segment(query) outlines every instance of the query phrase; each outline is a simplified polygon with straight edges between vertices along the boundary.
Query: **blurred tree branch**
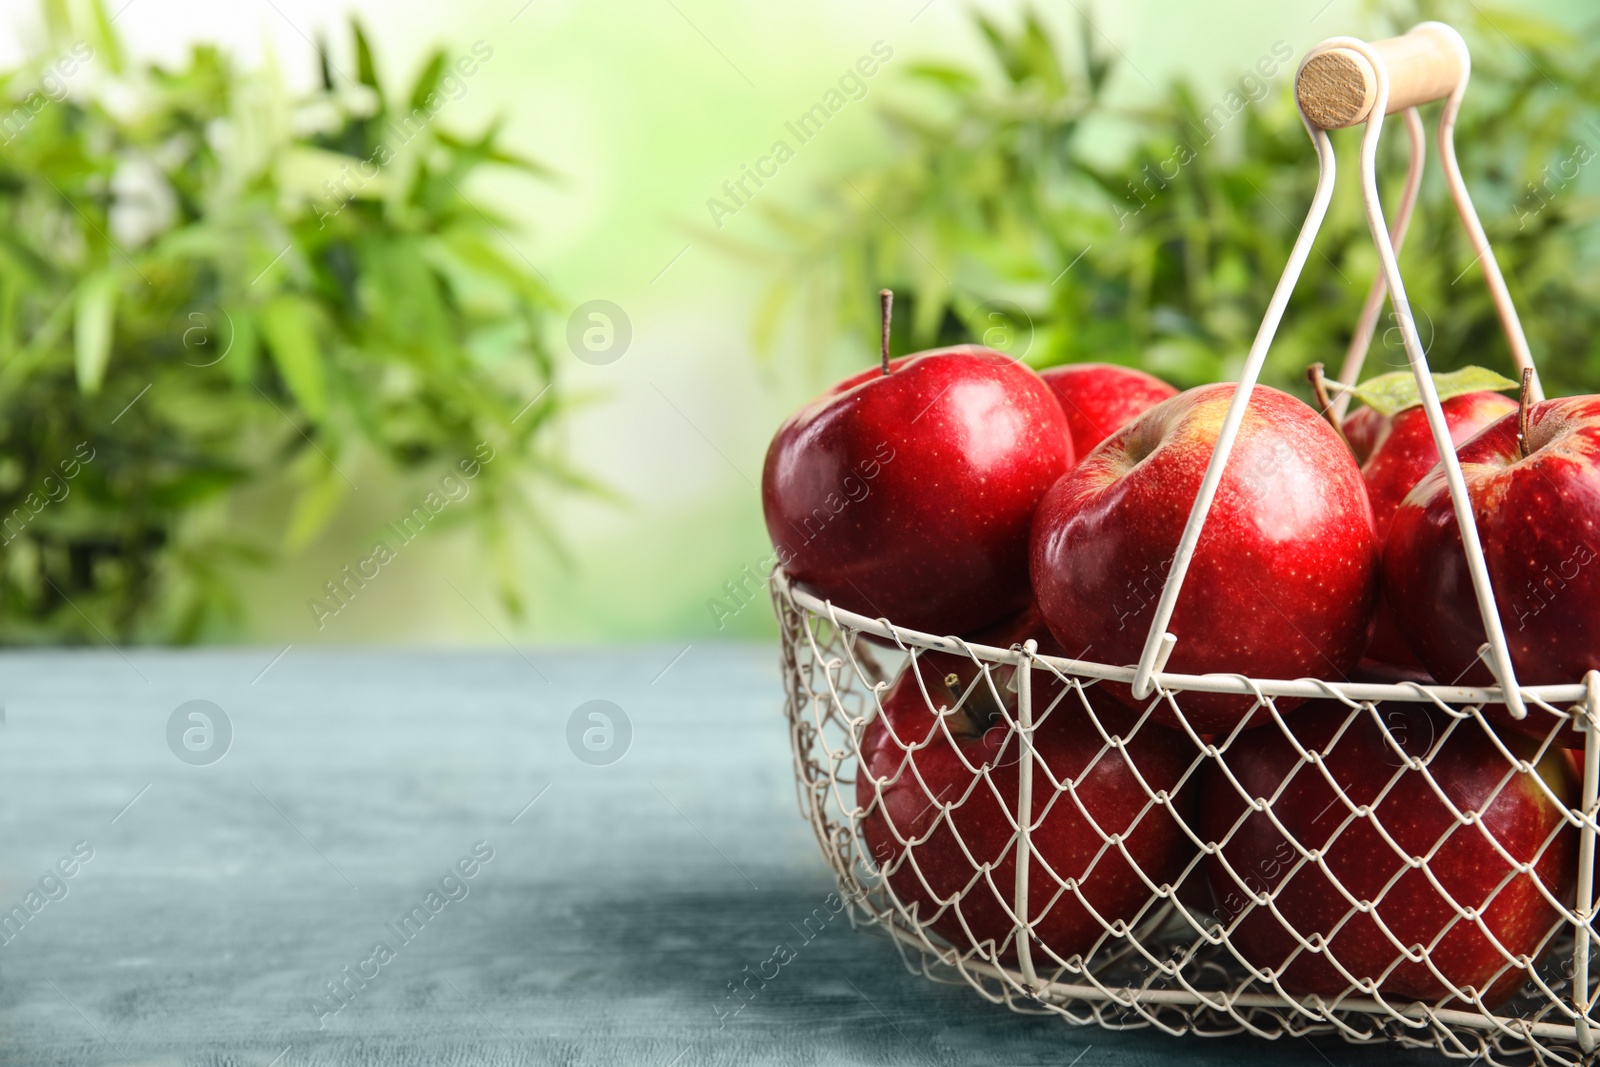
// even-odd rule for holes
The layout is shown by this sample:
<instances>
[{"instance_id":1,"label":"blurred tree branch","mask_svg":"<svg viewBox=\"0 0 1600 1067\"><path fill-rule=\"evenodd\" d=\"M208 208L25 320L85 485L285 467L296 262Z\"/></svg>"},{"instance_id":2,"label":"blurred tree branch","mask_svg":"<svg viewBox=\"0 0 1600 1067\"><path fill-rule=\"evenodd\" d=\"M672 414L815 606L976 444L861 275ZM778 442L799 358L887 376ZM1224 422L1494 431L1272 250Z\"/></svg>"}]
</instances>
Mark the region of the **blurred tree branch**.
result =
<instances>
[{"instance_id":1,"label":"blurred tree branch","mask_svg":"<svg viewBox=\"0 0 1600 1067\"><path fill-rule=\"evenodd\" d=\"M512 543L524 528L550 536L533 491L595 488L553 449L549 431L569 405L543 337L544 316L558 304L542 275L508 241L512 226L462 191L481 168L498 166L543 179L547 170L502 148L496 124L475 137L450 132L447 110L494 51L482 41L457 55L435 52L411 86L385 86L361 26L352 25L354 81L322 51L322 85L306 97L290 96L273 68L245 72L218 49L201 44L175 69L128 64L101 4L42 3L48 47L0 79L0 469L0 638L11 641L190 640L232 632L240 619L239 570L313 542L365 470L386 468L415 484L442 476L487 441L499 456L442 519L471 522L484 538L508 607L519 607ZM281 493L286 481L293 496L277 530L238 529L242 495Z\"/></svg>"},{"instance_id":2,"label":"blurred tree branch","mask_svg":"<svg viewBox=\"0 0 1600 1067\"><path fill-rule=\"evenodd\" d=\"M983 339L996 300L1012 301L1032 323L1031 363L1101 360L1139 365L1184 386L1233 377L1247 351L1311 199L1317 164L1292 100L1292 72L1308 41L1288 49L1272 79L1250 70L1214 101L1180 78L1151 106L1132 111L1109 104L1106 83L1118 66L1085 20L1069 42L1054 38L1038 15L1027 13L1010 29L977 15L984 63L915 66L880 113L887 132L884 160L840 177L803 204L764 208L775 239L760 248L775 278L754 324L758 348L767 352L798 307L817 359L837 330L871 338L877 289L891 286L912 313L896 324L896 351ZM1457 0L1379 5L1386 34L1434 17L1461 28L1473 50L1473 78L1456 134L1461 164L1551 390L1558 392L1600 390L1600 276L1593 268L1594 160L1600 153L1599 35L1576 35L1526 15ZM1355 130L1335 134L1341 157L1341 188L1274 344L1263 380L1281 388L1303 391L1305 366L1317 360L1337 367L1377 266L1355 186ZM1431 361L1442 371L1476 362L1509 368L1505 344L1433 155L1401 266ZM1380 187L1392 205L1405 173L1405 138L1395 121L1381 153ZM1384 320L1368 357L1368 375L1405 365L1398 333ZM1106 163L1089 152L1093 131L1131 133L1131 145Z\"/></svg>"}]
</instances>

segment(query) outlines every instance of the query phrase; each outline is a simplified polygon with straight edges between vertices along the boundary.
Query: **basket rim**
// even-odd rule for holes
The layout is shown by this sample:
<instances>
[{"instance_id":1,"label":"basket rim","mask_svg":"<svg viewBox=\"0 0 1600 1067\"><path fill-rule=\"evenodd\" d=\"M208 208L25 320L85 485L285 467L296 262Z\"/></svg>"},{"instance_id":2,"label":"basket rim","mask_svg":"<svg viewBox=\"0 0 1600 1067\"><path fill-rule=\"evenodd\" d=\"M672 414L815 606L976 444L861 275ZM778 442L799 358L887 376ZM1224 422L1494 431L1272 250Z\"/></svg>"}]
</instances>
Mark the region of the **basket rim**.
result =
<instances>
[{"instance_id":1,"label":"basket rim","mask_svg":"<svg viewBox=\"0 0 1600 1067\"><path fill-rule=\"evenodd\" d=\"M1354 704L1400 701L1466 705L1507 703L1500 687L1471 687L1407 682L1395 683L1335 682L1312 678L1290 679L1258 679L1236 673L1187 674L1159 671L1151 676L1157 692L1184 691L1275 697L1331 698ZM888 639L898 644L973 657L995 663L1020 664L1025 658L1064 674L1127 684L1132 682L1137 668L1065 657L1040 655L1018 646L1006 649L949 636L941 636L895 625L886 618L875 619L845 609L798 587L780 567L773 567L770 580L776 593L811 615L825 617L836 625ZM1584 703L1589 689L1583 682L1568 684L1518 686L1524 700L1554 711L1558 706Z\"/></svg>"},{"instance_id":2,"label":"basket rim","mask_svg":"<svg viewBox=\"0 0 1600 1067\"><path fill-rule=\"evenodd\" d=\"M1380 1018L1395 1016L1417 1024L1442 1023L1490 1033L1499 1032L1516 1036L1575 1041L1579 1038L1579 1017L1569 1022L1535 1021L1483 1011L1439 1007L1423 1002L1387 1004L1370 997L1347 996L1330 1005L1327 998L1312 995L1291 998L1275 993L1243 993L1225 990L1196 992L1180 989L1144 989L1112 987L1130 995L1124 1000L1094 985L1039 978L1032 986L1032 995L1040 999L1071 1000L1127 1006L1155 1006L1194 1007L1227 1014L1236 1008L1293 1009L1317 1019L1318 1029L1335 1027L1335 1017L1344 1013ZM1020 970L984 960L963 959L956 965L1009 985L1026 994L1031 984ZM875 924L892 939L912 948L925 951L925 941L893 922ZM1203 1030L1200 1036L1212 1036Z\"/></svg>"}]
</instances>

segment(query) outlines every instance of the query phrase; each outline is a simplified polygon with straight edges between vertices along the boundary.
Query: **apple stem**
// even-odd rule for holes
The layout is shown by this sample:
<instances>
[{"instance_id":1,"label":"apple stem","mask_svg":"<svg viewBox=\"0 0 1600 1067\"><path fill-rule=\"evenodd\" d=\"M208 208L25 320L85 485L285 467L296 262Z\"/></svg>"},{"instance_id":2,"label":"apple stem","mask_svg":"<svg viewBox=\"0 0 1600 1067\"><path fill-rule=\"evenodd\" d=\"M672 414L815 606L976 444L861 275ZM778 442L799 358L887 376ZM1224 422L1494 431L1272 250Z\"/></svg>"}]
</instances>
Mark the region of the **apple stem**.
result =
<instances>
[{"instance_id":1,"label":"apple stem","mask_svg":"<svg viewBox=\"0 0 1600 1067\"><path fill-rule=\"evenodd\" d=\"M1527 458L1529 454L1528 439L1530 404L1532 389L1533 369L1528 367L1522 370L1517 429L1517 439L1521 458Z\"/></svg>"},{"instance_id":2,"label":"apple stem","mask_svg":"<svg viewBox=\"0 0 1600 1067\"><path fill-rule=\"evenodd\" d=\"M882 374L886 376L890 373L890 337L892 316L893 292L889 289L882 289L880 293L881 325L881 332L880 355Z\"/></svg>"},{"instance_id":3,"label":"apple stem","mask_svg":"<svg viewBox=\"0 0 1600 1067\"><path fill-rule=\"evenodd\" d=\"M1319 409L1347 448L1351 447L1339 421L1332 409L1332 403L1324 376L1324 366L1320 361L1310 365L1307 370L1307 377L1310 382Z\"/></svg>"}]
</instances>

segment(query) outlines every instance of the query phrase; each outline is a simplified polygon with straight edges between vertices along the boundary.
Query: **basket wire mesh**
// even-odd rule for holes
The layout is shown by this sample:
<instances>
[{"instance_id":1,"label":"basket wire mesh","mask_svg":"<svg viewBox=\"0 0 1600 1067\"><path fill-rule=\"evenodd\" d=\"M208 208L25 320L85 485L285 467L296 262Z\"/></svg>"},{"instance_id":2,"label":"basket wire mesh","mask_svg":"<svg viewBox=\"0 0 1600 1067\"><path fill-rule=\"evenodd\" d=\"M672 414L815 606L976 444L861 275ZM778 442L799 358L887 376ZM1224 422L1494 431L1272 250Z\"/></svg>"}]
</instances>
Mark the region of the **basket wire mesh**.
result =
<instances>
[{"instance_id":1,"label":"basket wire mesh","mask_svg":"<svg viewBox=\"0 0 1600 1067\"><path fill-rule=\"evenodd\" d=\"M858 924L893 937L908 967L934 980L965 982L989 1000L1022 1012L1057 1014L1076 1024L1214 1035L1246 1032L1269 1038L1336 1032L1355 1042L1394 1041L1494 1064L1576 1064L1594 1044L1588 1012L1595 989L1586 964L1592 917L1574 904L1574 874L1593 865L1596 745L1586 725L1600 703L1600 674L1580 685L1527 687L1523 696L1549 732L1523 745L1490 726L1483 713L1503 704L1497 690L1459 687L1253 680L1237 676L1162 676L1144 711L1118 716L1092 694L1103 682L1131 682L1134 669L1038 655L1030 642L1004 649L910 631L844 611L793 588L779 571L773 583L799 801ZM1265 734L1295 748L1285 785L1310 774L1337 793L1326 759L1357 734L1384 749L1392 771L1376 797L1341 805L1339 825L1320 850L1277 822L1287 849L1262 866L1206 874L1248 818L1272 818L1275 796L1255 797L1243 786L1241 752ZM1278 902L1313 870L1341 893L1342 915L1324 931L1289 930L1302 954L1324 954L1341 925L1375 917L1393 959L1376 974L1345 969L1342 989L1317 995L1286 988L1280 973L1252 963L1235 934L1258 913L1285 926ZM1383 927L1385 890L1363 898L1340 886L1328 853L1356 825L1369 827L1391 848L1392 885L1411 872L1428 878L1451 917L1420 945L1414 929ZM1005 738L954 787L918 778L914 752L950 741L949 703L930 696L954 660L969 665L957 700L993 699ZM1144 897L1121 914L1096 913L1088 893L1098 865L1117 860L1137 870L1126 826L1168 819L1183 837L1182 866L1161 876L1144 875ZM1152 730L1180 738L1190 756L1164 789L1138 772L1140 802L1117 829L1094 820L1106 804L1079 788L1099 761L1126 760L1135 772L1149 770L1127 755ZM983 857L963 842L969 880L942 894L917 867L917 850L938 831L962 837L961 810L990 798L1006 811L1004 848ZM882 718L894 677L916 682L934 730L891 741L905 757L897 774L864 773L863 746L871 723ZM1153 721L1158 708L1178 712L1191 690L1252 695L1260 715L1224 737L1172 730ZM1483 816L1514 784L1542 793L1555 824L1521 855L1484 830ZM1476 988L1457 986L1429 955L1462 925L1477 926L1495 955L1483 987L1512 985L1509 1001L1485 1003ZM1428 863L1461 834L1498 854L1505 872L1476 899L1453 899ZM1457 807L1449 782L1433 772L1459 734L1495 749L1502 773L1473 807ZM1531 951L1517 952L1497 940L1481 919L1501 893L1518 882L1534 884L1544 917ZM1056 805L1071 805L1096 854L1080 871L1054 871L1035 837ZM1407 780L1423 785L1449 819L1442 833L1418 850L1396 841L1390 819L1405 823L1415 807L1383 803ZM1093 730L1095 752L1075 776L1061 775L1039 751L1037 733L1062 713ZM906 774L910 792L929 809L919 834L873 849L865 829ZM1230 784L1242 816L1216 836L1176 800L1203 779ZM1097 935L1077 952L1060 953L1035 933L1066 903L1093 914ZM1561 744L1577 729L1585 730L1583 797L1536 772L1537 764L1566 758ZM1394 997L1383 988L1395 967L1420 964L1443 989L1431 1002ZM1003 938L950 918L964 901L990 897L1006 905ZM1313 694L1339 707L1317 709L1328 735L1320 748L1305 747L1297 733L1309 708L1279 711ZM1555 858L1562 873L1551 886L1536 870ZM1430 736L1413 728L1418 721L1442 723Z\"/></svg>"},{"instance_id":2,"label":"basket wire mesh","mask_svg":"<svg viewBox=\"0 0 1600 1067\"><path fill-rule=\"evenodd\" d=\"M1378 79L1361 146L1363 200L1381 263L1340 374L1345 385L1356 381L1386 293L1391 301L1449 482L1488 639L1480 653L1500 684L1490 688L1165 673L1176 637L1166 630L1252 388L1331 198L1335 169L1329 134L1301 112L1319 159L1319 182L1307 219L1266 312L1161 594L1139 663L1125 667L1041 654L1034 639L1003 648L909 630L819 601L775 570L772 581L799 801L857 923L892 937L908 967L936 980L966 983L989 1001L1087 1026L1274 1038L1334 1032L1353 1042L1394 1042L1494 1064L1589 1063L1596 1046L1589 958L1600 746L1600 672L1563 686L1517 684L1461 475L1395 260L1420 186L1424 131L1415 107L1403 109L1413 156L1393 228L1385 227L1374 163L1391 80L1380 51L1354 38L1332 38L1306 56L1337 46L1365 57ZM1480 262L1518 368L1532 366L1520 324L1456 164L1452 131L1471 65L1461 38L1449 26L1423 23L1460 62L1437 132L1445 179ZM1197 733L1182 712L1186 693L1234 693L1250 699L1251 711L1227 734ZM1133 692L1138 711L1107 697L1108 684ZM1308 820L1308 797L1330 801Z\"/></svg>"}]
</instances>

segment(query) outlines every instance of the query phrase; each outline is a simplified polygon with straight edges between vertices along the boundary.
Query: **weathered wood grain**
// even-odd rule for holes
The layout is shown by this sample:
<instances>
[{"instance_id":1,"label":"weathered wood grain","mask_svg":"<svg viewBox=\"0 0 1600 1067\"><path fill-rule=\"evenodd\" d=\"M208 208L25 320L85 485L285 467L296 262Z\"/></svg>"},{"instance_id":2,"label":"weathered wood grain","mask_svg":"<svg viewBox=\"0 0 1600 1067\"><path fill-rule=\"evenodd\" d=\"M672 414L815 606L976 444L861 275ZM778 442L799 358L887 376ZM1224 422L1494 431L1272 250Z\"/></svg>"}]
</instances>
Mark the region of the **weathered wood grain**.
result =
<instances>
[{"instance_id":1,"label":"weathered wood grain","mask_svg":"<svg viewBox=\"0 0 1600 1067\"><path fill-rule=\"evenodd\" d=\"M254 686L250 681L279 651L33 653L0 655L0 841L0 907L10 908L80 839L95 855L0 951L0 1064L254 1065L448 1065L1059 1064L1102 1065L1395 1062L1395 1054L1324 1043L1184 1040L1083 1030L994 1008L962 988L933 985L905 972L890 944L839 925L819 933L746 1009L718 1027L728 985L768 956L832 888L795 805L773 648L697 645L652 686L681 646L529 653L532 667L513 654L291 651ZM173 708L189 699L210 699L227 711L236 733L229 755L209 768L184 765L168 751L164 728ZM580 702L612 699L634 723L632 751L612 767L585 766L566 747L566 719ZM495 857L406 945L387 928L481 839ZM336 1015L320 1016L310 1003L346 964L354 968L385 938L396 954ZM550 789L512 825L512 819L546 785Z\"/></svg>"}]
</instances>

